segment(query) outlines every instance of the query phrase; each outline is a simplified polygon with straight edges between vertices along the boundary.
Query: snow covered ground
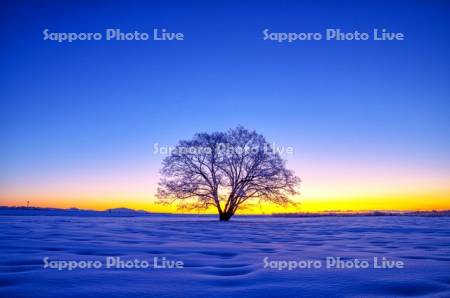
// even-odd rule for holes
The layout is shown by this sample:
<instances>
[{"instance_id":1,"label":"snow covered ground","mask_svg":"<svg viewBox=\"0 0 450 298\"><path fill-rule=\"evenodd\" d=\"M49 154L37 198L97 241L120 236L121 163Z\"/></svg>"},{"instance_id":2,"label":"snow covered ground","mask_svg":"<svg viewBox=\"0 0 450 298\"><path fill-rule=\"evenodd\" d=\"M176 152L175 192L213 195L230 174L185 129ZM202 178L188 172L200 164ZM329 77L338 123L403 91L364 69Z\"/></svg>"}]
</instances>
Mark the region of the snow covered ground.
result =
<instances>
[{"instance_id":1,"label":"snow covered ground","mask_svg":"<svg viewBox=\"0 0 450 298\"><path fill-rule=\"evenodd\" d=\"M450 217L333 217L305 218L235 217L229 222L218 222L215 217L123 217L0 216L0 297L284 297L400 297L405 296L450 297ZM156 257L158 267L176 261L183 261L183 268L115 268L107 268L107 261L114 257L153 266ZM327 257L331 260L339 258L346 264L354 263L355 259L369 262L369 268L326 268ZM71 261L81 265L96 261L100 268L59 270L54 265L69 264L61 261ZM405 268L373 268L373 257L394 262L402 262ZM304 265L310 259L321 268L281 268L287 264Z\"/></svg>"}]
</instances>

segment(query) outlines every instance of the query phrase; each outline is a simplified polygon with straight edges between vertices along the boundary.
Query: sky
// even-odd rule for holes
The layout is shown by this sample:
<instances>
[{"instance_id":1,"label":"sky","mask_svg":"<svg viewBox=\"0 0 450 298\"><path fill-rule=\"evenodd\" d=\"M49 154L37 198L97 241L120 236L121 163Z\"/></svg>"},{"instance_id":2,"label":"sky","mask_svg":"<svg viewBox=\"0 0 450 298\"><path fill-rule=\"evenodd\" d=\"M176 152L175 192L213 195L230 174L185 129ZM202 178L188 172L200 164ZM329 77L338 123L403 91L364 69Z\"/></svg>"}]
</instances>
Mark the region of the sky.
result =
<instances>
[{"instance_id":1,"label":"sky","mask_svg":"<svg viewBox=\"0 0 450 298\"><path fill-rule=\"evenodd\" d=\"M450 4L446 1L289 1L63 1L2 1L0 12L0 205L25 205L28 200L32 206L102 209L124 207L157 211L175 211L174 207L163 207L156 204L154 197L163 155L154 153L153 145L174 146L181 139L188 139L198 132L225 131L240 124L264 135L270 142L294 148L294 155L284 155L288 166L301 178L299 211L350 210L415 210L450 209ZM289 43L263 40L262 30L268 29L272 32L323 32L328 28L339 28L345 32L371 32L375 28L404 33L404 41L305 41ZM184 41L80 41L60 43L43 39L43 30L54 32L103 32L107 28L118 28L124 32L152 32L154 28L184 33ZM259 213L283 212L278 208L265 205L248 212Z\"/></svg>"}]
</instances>

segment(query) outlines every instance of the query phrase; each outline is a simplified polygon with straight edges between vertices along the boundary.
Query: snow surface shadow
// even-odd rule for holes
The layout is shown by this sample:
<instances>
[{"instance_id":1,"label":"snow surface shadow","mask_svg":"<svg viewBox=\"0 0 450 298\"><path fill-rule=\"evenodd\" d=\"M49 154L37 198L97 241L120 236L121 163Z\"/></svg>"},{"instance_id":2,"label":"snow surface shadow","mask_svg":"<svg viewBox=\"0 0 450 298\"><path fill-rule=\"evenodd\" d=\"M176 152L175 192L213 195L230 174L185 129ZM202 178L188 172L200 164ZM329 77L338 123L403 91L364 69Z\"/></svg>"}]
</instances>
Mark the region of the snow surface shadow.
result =
<instances>
[{"instance_id":1,"label":"snow surface shadow","mask_svg":"<svg viewBox=\"0 0 450 298\"><path fill-rule=\"evenodd\" d=\"M5 216L0 218L0 297L74 297L90 295L94 297L161 297L228 297L232 296L259 297L300 296L319 297L450 297L450 244L450 218L394 217L285 218L255 217L235 217L228 223L218 222L213 218L181 216L177 217L135 217L123 218L40 216ZM53 260L103 260L110 256L127 260L138 259L153 262L153 258L183 261L185 266L180 269L108 269L70 270L43 269L43 257ZM339 257L343 260L371 260L375 257L405 261L405 269L311 269L279 270L264 267L266 257L270 260L323 260L327 257Z\"/></svg>"}]
</instances>

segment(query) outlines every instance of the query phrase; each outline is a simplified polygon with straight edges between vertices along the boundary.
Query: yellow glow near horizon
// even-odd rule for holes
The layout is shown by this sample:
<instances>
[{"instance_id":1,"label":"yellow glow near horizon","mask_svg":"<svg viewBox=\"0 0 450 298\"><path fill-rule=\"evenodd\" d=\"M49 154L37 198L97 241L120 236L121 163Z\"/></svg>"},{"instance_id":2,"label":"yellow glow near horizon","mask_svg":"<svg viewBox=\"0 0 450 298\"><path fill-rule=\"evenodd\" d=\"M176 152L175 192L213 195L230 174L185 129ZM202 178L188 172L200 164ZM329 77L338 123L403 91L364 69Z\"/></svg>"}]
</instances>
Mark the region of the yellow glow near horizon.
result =
<instances>
[{"instance_id":1,"label":"yellow glow near horizon","mask_svg":"<svg viewBox=\"0 0 450 298\"><path fill-rule=\"evenodd\" d=\"M417 171L383 170L372 168L370 172L357 168L348 168L340 172L328 165L327 171L323 170L319 171L311 167L297 172L304 173L299 196L295 197L295 201L300 202L299 208L284 208L270 204L255 205L252 209L238 211L239 213L258 214L266 214L282 212L317 212L335 210L352 210L356 211L379 210L450 210L450 185L447 178L449 174L423 170ZM74 207L84 209L102 210L122 207L145 210L155 212L181 212L174 206L164 206L156 204L154 196L158 177L153 175L154 171L146 168L134 172L134 176L124 176L123 172L115 171L116 175L101 173L94 173L90 175L80 175L33 180L33 185L28 182L3 184L0 188L0 205L15 206L25 206L29 200L31 206L44 207L69 208ZM208 213L215 213L212 208Z\"/></svg>"},{"instance_id":2,"label":"yellow glow near horizon","mask_svg":"<svg viewBox=\"0 0 450 298\"><path fill-rule=\"evenodd\" d=\"M247 209L237 212L241 214L265 214L289 212L312 212L335 211L357 211L380 210L450 210L450 192L428 192L430 193L377 196L368 196L366 195L359 197L355 194L351 197L335 197L331 198L319 197L298 197L294 200L299 203L297 207L290 206L286 208L267 203L263 204L254 203L252 209ZM103 210L113 208L125 207L140 210L155 212L184 213L176 208L176 205L168 206L157 204L155 198L150 196L137 198L121 196L122 197L86 197L78 198L68 196L64 198L52 198L40 196L21 196L12 199L0 198L1 205L14 206L24 206L29 199L31 206L42 207L68 208L75 207L83 209ZM206 211L199 211L199 213L215 213L214 208ZM197 213L195 210L188 213Z\"/></svg>"}]
</instances>

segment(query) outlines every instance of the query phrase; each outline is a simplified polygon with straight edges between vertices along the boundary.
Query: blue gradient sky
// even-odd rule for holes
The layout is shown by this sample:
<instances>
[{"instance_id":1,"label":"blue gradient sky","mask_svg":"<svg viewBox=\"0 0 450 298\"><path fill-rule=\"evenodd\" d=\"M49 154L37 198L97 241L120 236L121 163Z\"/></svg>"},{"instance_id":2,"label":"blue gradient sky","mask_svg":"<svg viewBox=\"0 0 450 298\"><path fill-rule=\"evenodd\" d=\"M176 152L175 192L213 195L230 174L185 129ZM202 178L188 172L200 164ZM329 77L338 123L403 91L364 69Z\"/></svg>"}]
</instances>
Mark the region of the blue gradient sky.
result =
<instances>
[{"instance_id":1,"label":"blue gradient sky","mask_svg":"<svg viewBox=\"0 0 450 298\"><path fill-rule=\"evenodd\" d=\"M0 199L6 204L21 204L28 198L38 205L88 206L87 201L94 200L102 207L123 205L147 207L144 203L152 199L162 156L152 154L153 143L171 145L200 131L224 130L240 124L266 135L270 141L295 148L296 154L288 159L288 163L303 179L303 196L306 201L351 198L364 202L371 188L378 198L414 196L423 201L422 194L431 194L440 202L448 202L450 174L450 6L447 1L297 1L194 2L189 4L178 1L65 1L7 1L1 3L0 134ZM351 41L345 42L325 41L285 44L263 41L261 31L266 28L276 32L322 32L327 28L340 28L344 31L371 31L377 27L406 34L406 40L401 42ZM136 42L103 41L59 43L42 40L42 31L45 27L55 32L103 32L105 28L149 32L156 27L186 34L183 42Z\"/></svg>"}]
</instances>

